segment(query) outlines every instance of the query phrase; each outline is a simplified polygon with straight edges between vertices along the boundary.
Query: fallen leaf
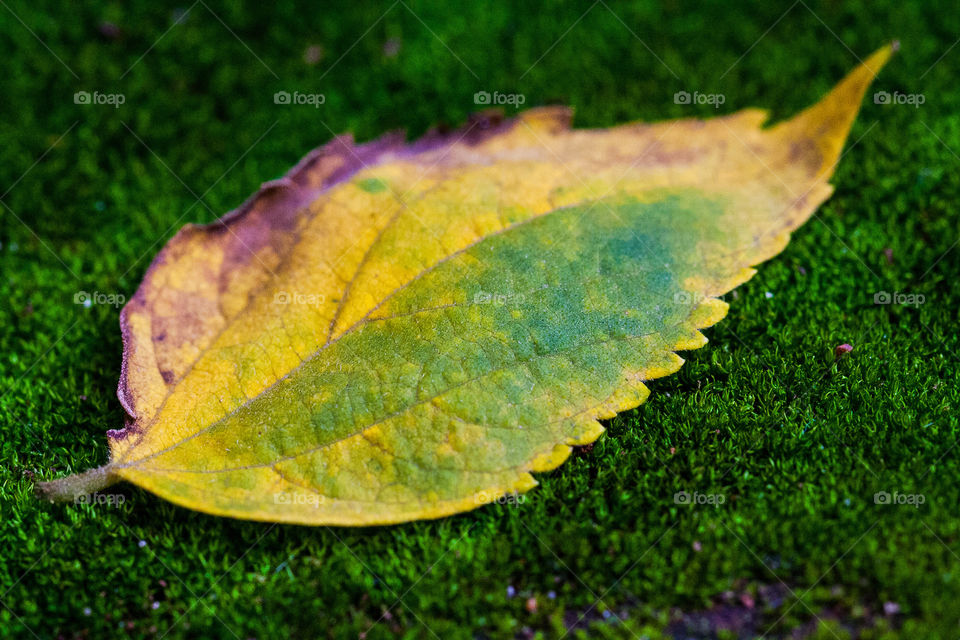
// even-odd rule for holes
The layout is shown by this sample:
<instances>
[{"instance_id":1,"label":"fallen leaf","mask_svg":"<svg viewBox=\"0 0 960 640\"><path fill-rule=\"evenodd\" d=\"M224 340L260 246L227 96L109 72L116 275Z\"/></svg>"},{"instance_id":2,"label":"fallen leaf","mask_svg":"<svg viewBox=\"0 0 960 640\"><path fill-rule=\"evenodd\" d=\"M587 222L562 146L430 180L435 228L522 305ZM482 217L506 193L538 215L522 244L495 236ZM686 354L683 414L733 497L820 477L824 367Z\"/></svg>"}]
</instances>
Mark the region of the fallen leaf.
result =
<instances>
[{"instance_id":1,"label":"fallen leaf","mask_svg":"<svg viewBox=\"0 0 960 640\"><path fill-rule=\"evenodd\" d=\"M220 516L309 524L370 525L446 516L527 491L536 484L531 473L553 470L569 456L572 446L592 443L603 431L599 421L643 403L649 393L643 381L671 374L684 362L675 352L704 346L701 330L723 319L728 305L717 298L753 276L753 266L776 255L833 190L828 183L865 91L894 48L890 45L874 54L818 103L787 121L765 128L766 112L752 108L724 117L630 124L600 130L572 130L566 108L537 108L507 120L479 116L457 132L434 132L409 145L399 133L360 145L343 136L306 156L286 177L267 184L243 206L211 226L186 226L160 251L121 317L125 353L118 395L130 418L124 428L110 433L111 463L83 474L42 484L41 493L60 500L125 479L180 505Z\"/></svg>"}]
</instances>

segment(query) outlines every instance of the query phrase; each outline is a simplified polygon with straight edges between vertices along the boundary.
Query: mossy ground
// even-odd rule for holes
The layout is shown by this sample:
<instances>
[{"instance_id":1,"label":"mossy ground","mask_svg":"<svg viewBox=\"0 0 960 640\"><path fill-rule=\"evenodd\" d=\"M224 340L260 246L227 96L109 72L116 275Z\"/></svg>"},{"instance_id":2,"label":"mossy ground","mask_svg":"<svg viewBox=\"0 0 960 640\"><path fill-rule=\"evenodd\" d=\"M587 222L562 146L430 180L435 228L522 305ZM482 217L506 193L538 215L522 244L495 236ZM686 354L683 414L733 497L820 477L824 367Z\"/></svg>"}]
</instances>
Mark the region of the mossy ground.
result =
<instances>
[{"instance_id":1,"label":"mossy ground","mask_svg":"<svg viewBox=\"0 0 960 640\"><path fill-rule=\"evenodd\" d=\"M960 11L926 2L640 3L470 3L418 2L223 6L214 2L73 4L6 2L0 12L3 58L0 85L0 243L0 637L331 637L486 638L571 637L779 637L792 632L826 638L955 638L960 630L960 475L957 307L960 96L955 71L960 60ZM366 530L308 528L229 521L186 511L127 486L123 506L48 505L33 498L33 482L106 462L105 430L120 425L123 413L114 393L121 349L115 306L73 304L76 292L131 296L149 260L181 224L213 220L336 132L353 131L361 141L399 127L416 136L435 123L458 124L472 112L477 91L524 94L525 105L574 104L580 127L720 113L757 105L782 118L813 102L861 58L894 37L903 47L875 84L875 90L924 95L923 105L865 103L836 176L836 193L781 254L729 298L732 311L676 376L652 382L649 403L608 422L609 433L542 481L520 504L494 506L445 520ZM274 105L276 91L325 94L323 105ZM124 94L122 106L74 104L76 91ZM680 90L726 96L722 106L675 104ZM924 297L923 305L873 304L878 291ZM678 491L725 497L721 505L677 505ZM875 492L923 497L920 506L875 504ZM854 350L836 361L833 349L845 342Z\"/></svg>"}]
</instances>

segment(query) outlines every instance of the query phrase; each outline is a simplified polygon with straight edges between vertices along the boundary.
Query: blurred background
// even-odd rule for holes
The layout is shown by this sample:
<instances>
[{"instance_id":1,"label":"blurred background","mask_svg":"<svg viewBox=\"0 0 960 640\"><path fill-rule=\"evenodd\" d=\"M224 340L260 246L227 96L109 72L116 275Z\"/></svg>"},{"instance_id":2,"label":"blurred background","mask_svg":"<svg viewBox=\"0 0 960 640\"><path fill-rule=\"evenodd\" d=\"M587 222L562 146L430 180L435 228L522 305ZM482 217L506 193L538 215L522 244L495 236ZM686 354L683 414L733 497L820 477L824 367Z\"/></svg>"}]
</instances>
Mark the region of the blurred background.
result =
<instances>
[{"instance_id":1,"label":"blurred background","mask_svg":"<svg viewBox=\"0 0 960 640\"><path fill-rule=\"evenodd\" d=\"M69 3L0 0L0 566L0 637L35 638L300 638L956 638L960 630L960 551L957 356L960 127L960 9L926 2L443 2L425 1L308 3L134 2ZM506 113L543 104L573 105L576 126L603 127L626 121L721 115L759 106L781 119L814 102L870 52L895 38L902 45L865 102L835 177L836 194L757 277L729 297L731 312L677 376L653 382L648 404L608 422L608 434L547 475L522 504L495 505L441 521L366 530L293 527L225 520L186 511L129 486L122 505L46 505L33 498L32 483L107 461L105 430L120 426L124 414L115 396L121 349L117 314L161 246L185 223L213 221L335 134L351 132L361 141L401 128L413 139L432 126L454 126L498 100ZM724 496L721 504L684 504L679 492Z\"/></svg>"}]
</instances>

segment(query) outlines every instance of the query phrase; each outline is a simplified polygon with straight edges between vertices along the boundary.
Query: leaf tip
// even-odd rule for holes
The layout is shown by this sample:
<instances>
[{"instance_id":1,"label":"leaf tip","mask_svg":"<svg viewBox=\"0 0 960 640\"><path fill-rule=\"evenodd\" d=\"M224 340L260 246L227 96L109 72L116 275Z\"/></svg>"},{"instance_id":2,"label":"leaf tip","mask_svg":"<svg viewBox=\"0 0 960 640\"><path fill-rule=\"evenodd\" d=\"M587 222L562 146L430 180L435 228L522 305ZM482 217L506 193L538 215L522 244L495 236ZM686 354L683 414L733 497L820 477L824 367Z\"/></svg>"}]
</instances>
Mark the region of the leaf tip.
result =
<instances>
[{"instance_id":1,"label":"leaf tip","mask_svg":"<svg viewBox=\"0 0 960 640\"><path fill-rule=\"evenodd\" d=\"M894 40L876 51L865 59L831 90L823 99L777 127L789 142L805 139L813 141L820 153L820 178L827 179L831 176L840 158L845 143L869 86L882 68L899 48L899 41ZM880 102L880 97L875 95L875 102Z\"/></svg>"}]
</instances>

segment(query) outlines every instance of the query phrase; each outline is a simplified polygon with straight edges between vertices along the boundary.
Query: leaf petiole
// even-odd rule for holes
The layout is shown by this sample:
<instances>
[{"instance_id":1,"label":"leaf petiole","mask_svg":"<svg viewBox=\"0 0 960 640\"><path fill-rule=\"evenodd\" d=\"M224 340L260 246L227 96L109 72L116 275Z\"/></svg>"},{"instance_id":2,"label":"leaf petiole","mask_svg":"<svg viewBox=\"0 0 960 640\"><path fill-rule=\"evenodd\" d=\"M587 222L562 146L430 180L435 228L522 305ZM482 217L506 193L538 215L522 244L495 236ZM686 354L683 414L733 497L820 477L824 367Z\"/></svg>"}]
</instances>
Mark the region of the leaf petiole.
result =
<instances>
[{"instance_id":1,"label":"leaf petiole","mask_svg":"<svg viewBox=\"0 0 960 640\"><path fill-rule=\"evenodd\" d=\"M35 490L39 497L48 499L52 502L66 502L75 501L78 497L88 495L111 486L122 479L111 470L115 467L112 463L77 474L44 482L37 483Z\"/></svg>"}]
</instances>

